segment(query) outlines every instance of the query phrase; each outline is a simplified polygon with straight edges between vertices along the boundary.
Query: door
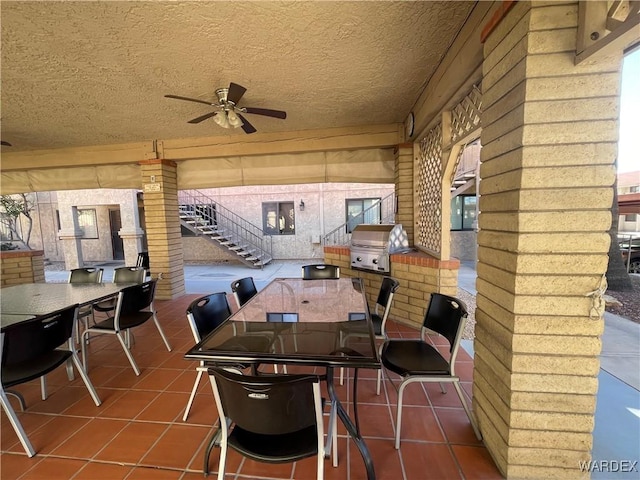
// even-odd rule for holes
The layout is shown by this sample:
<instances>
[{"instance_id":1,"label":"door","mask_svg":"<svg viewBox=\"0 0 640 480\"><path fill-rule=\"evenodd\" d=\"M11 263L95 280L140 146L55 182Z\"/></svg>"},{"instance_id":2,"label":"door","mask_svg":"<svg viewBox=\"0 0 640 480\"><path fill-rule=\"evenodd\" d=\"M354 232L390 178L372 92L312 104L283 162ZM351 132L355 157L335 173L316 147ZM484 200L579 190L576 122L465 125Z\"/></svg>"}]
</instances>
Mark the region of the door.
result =
<instances>
[{"instance_id":1,"label":"door","mask_svg":"<svg viewBox=\"0 0 640 480\"><path fill-rule=\"evenodd\" d=\"M119 209L110 209L109 212L110 229L112 246L112 250L113 260L124 260L124 248L123 241L118 232L121 228L121 217Z\"/></svg>"}]
</instances>

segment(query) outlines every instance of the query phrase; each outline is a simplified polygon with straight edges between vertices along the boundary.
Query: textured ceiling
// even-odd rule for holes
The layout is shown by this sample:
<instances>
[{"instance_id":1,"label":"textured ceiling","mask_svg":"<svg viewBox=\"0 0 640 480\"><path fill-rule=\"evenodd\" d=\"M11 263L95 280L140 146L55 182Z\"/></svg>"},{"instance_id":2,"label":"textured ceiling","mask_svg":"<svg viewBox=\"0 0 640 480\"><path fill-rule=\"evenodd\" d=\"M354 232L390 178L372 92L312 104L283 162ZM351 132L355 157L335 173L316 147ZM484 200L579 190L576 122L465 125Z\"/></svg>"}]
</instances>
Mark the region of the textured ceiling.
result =
<instances>
[{"instance_id":1,"label":"textured ceiling","mask_svg":"<svg viewBox=\"0 0 640 480\"><path fill-rule=\"evenodd\" d=\"M1 75L1 139L13 144L9 151L15 151L135 142L157 139L227 135L245 135L241 129L224 130L210 119L194 126L186 121L212 110L205 105L163 98L166 93L214 101L215 89L236 82L248 89L239 105L285 110L288 114L286 121L251 114L246 116L261 133L402 122L476 2L445 1L403 2L269 2L265 1L201 2L52 2L16 2L0 1L2 54Z\"/></svg>"}]
</instances>

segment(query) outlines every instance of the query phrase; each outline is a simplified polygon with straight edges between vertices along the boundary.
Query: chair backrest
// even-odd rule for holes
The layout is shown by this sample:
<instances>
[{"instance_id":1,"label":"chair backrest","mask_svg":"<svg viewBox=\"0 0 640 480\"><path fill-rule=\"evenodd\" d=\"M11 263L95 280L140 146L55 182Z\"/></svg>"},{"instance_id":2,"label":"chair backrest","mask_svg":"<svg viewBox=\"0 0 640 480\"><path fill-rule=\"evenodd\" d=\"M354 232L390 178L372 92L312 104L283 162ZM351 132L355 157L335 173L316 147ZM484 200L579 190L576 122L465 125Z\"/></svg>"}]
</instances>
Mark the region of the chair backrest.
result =
<instances>
[{"instance_id":1,"label":"chair backrest","mask_svg":"<svg viewBox=\"0 0 640 480\"><path fill-rule=\"evenodd\" d=\"M120 291L116 308L115 316L127 315L144 310L150 307L153 302L157 280L151 280L144 283L127 287Z\"/></svg>"},{"instance_id":2,"label":"chair backrest","mask_svg":"<svg viewBox=\"0 0 640 480\"><path fill-rule=\"evenodd\" d=\"M387 318L393 301L393 297L399 286L399 282L391 277L385 276L382 281L381 287L376 302L376 308L375 306L376 313L382 317L383 327ZM379 313L381 309L382 313Z\"/></svg>"},{"instance_id":3,"label":"chair backrest","mask_svg":"<svg viewBox=\"0 0 640 480\"><path fill-rule=\"evenodd\" d=\"M457 348L467 315L467 309L465 304L460 300L454 297L436 293L432 293L430 301L424 318L423 327L447 338L450 344L450 352Z\"/></svg>"},{"instance_id":4,"label":"chair backrest","mask_svg":"<svg viewBox=\"0 0 640 480\"><path fill-rule=\"evenodd\" d=\"M340 276L340 270L338 266L327 264L314 264L302 266L302 279L338 279Z\"/></svg>"},{"instance_id":5,"label":"chair backrest","mask_svg":"<svg viewBox=\"0 0 640 480\"><path fill-rule=\"evenodd\" d=\"M314 393L314 384L319 396L319 377L308 374L255 376L243 375L218 368L209 368L209 374L214 380L212 384L218 407L222 407L219 418L228 418L243 430L264 435L277 435L295 432L317 424L316 397ZM320 400L318 396L317 405L320 410ZM322 415L320 411L320 419L322 422Z\"/></svg>"},{"instance_id":6,"label":"chair backrest","mask_svg":"<svg viewBox=\"0 0 640 480\"><path fill-rule=\"evenodd\" d=\"M399 287L399 282L391 277L385 276L382 281L381 287L376 301L376 307L379 306L387 311L387 314L392 302L393 296Z\"/></svg>"},{"instance_id":7,"label":"chair backrest","mask_svg":"<svg viewBox=\"0 0 640 480\"><path fill-rule=\"evenodd\" d=\"M2 331L4 336L2 350L2 366L8 366L37 358L65 344L72 336L77 314L78 306L73 305L64 309L24 322L14 324Z\"/></svg>"},{"instance_id":8,"label":"chair backrest","mask_svg":"<svg viewBox=\"0 0 640 480\"><path fill-rule=\"evenodd\" d=\"M226 292L217 292L199 298L193 301L187 309L186 313L196 342L198 342L205 336L216 328L230 317L232 312L228 301Z\"/></svg>"},{"instance_id":9,"label":"chair backrest","mask_svg":"<svg viewBox=\"0 0 640 480\"><path fill-rule=\"evenodd\" d=\"M68 283L102 283L103 268L87 267L82 268L72 269L69 276Z\"/></svg>"},{"instance_id":10,"label":"chair backrest","mask_svg":"<svg viewBox=\"0 0 640 480\"><path fill-rule=\"evenodd\" d=\"M231 289L234 295L239 306L242 306L250 300L254 296L258 293L256 286L252 277L246 277L235 281L231 283Z\"/></svg>"},{"instance_id":11,"label":"chair backrest","mask_svg":"<svg viewBox=\"0 0 640 480\"><path fill-rule=\"evenodd\" d=\"M139 266L133 267L121 267L114 269L113 282L116 283L140 283L144 282L146 275L146 268Z\"/></svg>"},{"instance_id":12,"label":"chair backrest","mask_svg":"<svg viewBox=\"0 0 640 480\"><path fill-rule=\"evenodd\" d=\"M136 262L136 266L141 267L143 267L148 270L150 269L150 263L149 256L148 252L144 251L138 253L137 261Z\"/></svg>"}]
</instances>

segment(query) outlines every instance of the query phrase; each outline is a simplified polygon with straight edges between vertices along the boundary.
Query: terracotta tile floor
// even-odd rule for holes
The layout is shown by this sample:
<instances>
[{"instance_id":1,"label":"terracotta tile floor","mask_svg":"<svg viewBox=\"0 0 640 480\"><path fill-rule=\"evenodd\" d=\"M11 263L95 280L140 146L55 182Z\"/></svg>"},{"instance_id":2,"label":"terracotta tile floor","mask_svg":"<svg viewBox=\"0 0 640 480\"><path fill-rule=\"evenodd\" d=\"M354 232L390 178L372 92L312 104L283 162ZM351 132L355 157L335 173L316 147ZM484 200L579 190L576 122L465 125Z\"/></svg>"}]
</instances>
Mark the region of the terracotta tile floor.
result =
<instances>
[{"instance_id":1,"label":"terracotta tile floor","mask_svg":"<svg viewBox=\"0 0 640 480\"><path fill-rule=\"evenodd\" d=\"M78 376L70 383L63 367L48 376L49 399L41 401L37 380L17 387L27 400L27 411L20 412L16 401L14 407L37 453L32 459L26 456L4 412L1 419L0 477L4 480L52 479L160 479L185 480L202 478L204 451L217 417L208 381L203 381L187 422L182 422L182 416L195 376L195 363L182 358L193 342L185 315L186 307L197 295L188 295L173 301L156 301L160 320L174 350L167 352L152 322L135 330L133 353L143 373L136 377L115 338L108 336L93 339L90 346L89 375L104 404L95 406ZM475 439L471 426L452 388L444 396L437 385L423 386L415 384L407 388L401 447L398 451L393 448L396 393L388 380L379 397L375 393L375 371L360 371L358 393L361 429L373 457L378 479L502 479L484 445ZM230 451L227 463L227 478L248 479L315 479L315 458L291 464L269 465L249 461ZM339 466L334 468L326 461L325 479L357 480L365 478L364 465L357 449L341 425L338 431ZM466 393L471 394L471 358L462 350L458 364ZM389 328L391 337L415 337L417 332L393 323ZM350 411L352 406L347 380L344 386L338 386L339 396ZM218 452L215 448L210 459L210 471L217 472Z\"/></svg>"}]
</instances>

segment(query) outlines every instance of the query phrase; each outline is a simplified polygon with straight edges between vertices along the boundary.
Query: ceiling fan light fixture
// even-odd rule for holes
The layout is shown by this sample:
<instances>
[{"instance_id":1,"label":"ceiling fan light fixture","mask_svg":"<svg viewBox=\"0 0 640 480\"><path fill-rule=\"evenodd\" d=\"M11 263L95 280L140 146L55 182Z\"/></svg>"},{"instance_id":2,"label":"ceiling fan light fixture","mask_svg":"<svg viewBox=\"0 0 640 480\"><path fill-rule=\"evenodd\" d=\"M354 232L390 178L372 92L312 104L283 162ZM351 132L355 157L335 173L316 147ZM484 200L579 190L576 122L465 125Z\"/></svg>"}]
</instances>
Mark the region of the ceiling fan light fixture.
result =
<instances>
[{"instance_id":1,"label":"ceiling fan light fixture","mask_svg":"<svg viewBox=\"0 0 640 480\"><path fill-rule=\"evenodd\" d=\"M224 111L217 114L213 117L214 122L223 128L230 128L231 126L229 122L226 113Z\"/></svg>"},{"instance_id":2,"label":"ceiling fan light fixture","mask_svg":"<svg viewBox=\"0 0 640 480\"><path fill-rule=\"evenodd\" d=\"M234 128L238 128L238 127L242 126L243 123L239 116L232 110L227 111L227 120L230 126Z\"/></svg>"}]
</instances>

